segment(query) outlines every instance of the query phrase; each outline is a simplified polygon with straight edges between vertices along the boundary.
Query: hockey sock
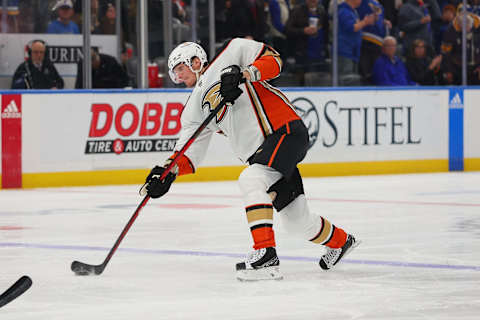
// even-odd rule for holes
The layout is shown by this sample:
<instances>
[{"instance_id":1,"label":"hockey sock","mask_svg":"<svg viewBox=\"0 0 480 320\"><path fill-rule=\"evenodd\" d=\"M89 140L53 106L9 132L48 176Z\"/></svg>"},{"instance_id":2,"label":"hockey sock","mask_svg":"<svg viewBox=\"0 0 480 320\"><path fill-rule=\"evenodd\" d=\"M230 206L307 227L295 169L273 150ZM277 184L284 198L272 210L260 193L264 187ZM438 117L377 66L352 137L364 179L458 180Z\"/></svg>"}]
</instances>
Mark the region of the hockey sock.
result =
<instances>
[{"instance_id":1,"label":"hockey sock","mask_svg":"<svg viewBox=\"0 0 480 320\"><path fill-rule=\"evenodd\" d=\"M320 230L314 238L310 239L310 241L319 244L324 245L330 248L340 248L346 243L347 237L346 232L342 229L337 227L331 223L326 219L322 217L322 225Z\"/></svg>"},{"instance_id":2,"label":"hockey sock","mask_svg":"<svg viewBox=\"0 0 480 320\"><path fill-rule=\"evenodd\" d=\"M263 248L271 247L275 247L275 240L273 228L273 208L272 204L257 204L246 207L246 213L248 222L252 236L254 244L253 248L256 250Z\"/></svg>"}]
</instances>

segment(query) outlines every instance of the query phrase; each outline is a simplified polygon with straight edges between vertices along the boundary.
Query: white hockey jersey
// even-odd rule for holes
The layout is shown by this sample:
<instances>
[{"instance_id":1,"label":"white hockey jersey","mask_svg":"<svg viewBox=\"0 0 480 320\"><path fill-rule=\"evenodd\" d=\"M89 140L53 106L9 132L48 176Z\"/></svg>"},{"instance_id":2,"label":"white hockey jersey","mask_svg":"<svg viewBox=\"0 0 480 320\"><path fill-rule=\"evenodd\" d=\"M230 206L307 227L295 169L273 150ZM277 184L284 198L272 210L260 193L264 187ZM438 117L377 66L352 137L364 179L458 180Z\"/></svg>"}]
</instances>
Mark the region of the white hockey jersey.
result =
<instances>
[{"instance_id":1,"label":"white hockey jersey","mask_svg":"<svg viewBox=\"0 0 480 320\"><path fill-rule=\"evenodd\" d=\"M220 73L223 68L232 65L237 65L242 69L253 64L261 72L261 80L257 82L248 81L239 87L244 91L232 106L225 106L185 152L185 156L189 158L194 168L198 167L205 155L212 134L220 131L228 138L229 142L237 157L245 163L260 146L268 135L292 120L300 119L293 106L282 92L265 81L278 76L281 69L281 61L277 52L265 44L251 40L237 38L230 41L209 65L199 78L186 104L181 116L182 129L175 150L180 150L211 111L217 107L221 100L220 91Z\"/></svg>"}]
</instances>

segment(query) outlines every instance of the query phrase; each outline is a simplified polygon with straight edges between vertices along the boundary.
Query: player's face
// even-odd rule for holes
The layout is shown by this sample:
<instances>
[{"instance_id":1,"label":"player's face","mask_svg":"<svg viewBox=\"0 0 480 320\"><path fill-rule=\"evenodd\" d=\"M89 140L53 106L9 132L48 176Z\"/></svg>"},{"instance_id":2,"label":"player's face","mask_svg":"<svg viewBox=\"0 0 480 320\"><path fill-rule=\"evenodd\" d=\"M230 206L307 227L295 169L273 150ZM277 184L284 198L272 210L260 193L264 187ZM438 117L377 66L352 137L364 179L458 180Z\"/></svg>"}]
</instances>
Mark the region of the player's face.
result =
<instances>
[{"instance_id":1,"label":"player's face","mask_svg":"<svg viewBox=\"0 0 480 320\"><path fill-rule=\"evenodd\" d=\"M194 72L187 66L185 64L181 63L182 64L177 65L173 70L178 80L183 83L188 87L194 87L196 83L196 76Z\"/></svg>"}]
</instances>

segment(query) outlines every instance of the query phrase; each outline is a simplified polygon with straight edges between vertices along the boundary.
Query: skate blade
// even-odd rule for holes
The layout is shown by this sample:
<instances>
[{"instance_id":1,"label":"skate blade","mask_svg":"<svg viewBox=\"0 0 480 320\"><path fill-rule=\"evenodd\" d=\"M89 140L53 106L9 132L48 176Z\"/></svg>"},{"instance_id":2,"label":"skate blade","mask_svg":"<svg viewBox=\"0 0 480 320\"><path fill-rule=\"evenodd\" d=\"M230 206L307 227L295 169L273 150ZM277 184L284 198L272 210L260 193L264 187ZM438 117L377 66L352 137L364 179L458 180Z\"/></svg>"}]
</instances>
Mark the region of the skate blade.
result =
<instances>
[{"instance_id":1,"label":"skate blade","mask_svg":"<svg viewBox=\"0 0 480 320\"><path fill-rule=\"evenodd\" d=\"M347 255L361 243L361 240L356 240L354 244L350 247L349 247L338 261L328 269L326 269L320 268L325 271L329 271L335 268Z\"/></svg>"},{"instance_id":2,"label":"skate blade","mask_svg":"<svg viewBox=\"0 0 480 320\"><path fill-rule=\"evenodd\" d=\"M354 244L345 252L342 258L342 259L346 257L344 256L346 256L354 249L363 241L360 240L356 240Z\"/></svg>"},{"instance_id":3,"label":"skate blade","mask_svg":"<svg viewBox=\"0 0 480 320\"><path fill-rule=\"evenodd\" d=\"M354 244L346 251L345 252L341 258L341 259L337 261L330 269L326 269L328 270L330 270L332 269L336 266L337 266L340 261L342 260L361 243L361 240L356 240Z\"/></svg>"},{"instance_id":4,"label":"skate blade","mask_svg":"<svg viewBox=\"0 0 480 320\"><path fill-rule=\"evenodd\" d=\"M274 267L268 267L260 269L256 269L238 270L236 272L236 278L240 281L252 281L275 280L283 280L283 275L281 274L278 266Z\"/></svg>"}]
</instances>

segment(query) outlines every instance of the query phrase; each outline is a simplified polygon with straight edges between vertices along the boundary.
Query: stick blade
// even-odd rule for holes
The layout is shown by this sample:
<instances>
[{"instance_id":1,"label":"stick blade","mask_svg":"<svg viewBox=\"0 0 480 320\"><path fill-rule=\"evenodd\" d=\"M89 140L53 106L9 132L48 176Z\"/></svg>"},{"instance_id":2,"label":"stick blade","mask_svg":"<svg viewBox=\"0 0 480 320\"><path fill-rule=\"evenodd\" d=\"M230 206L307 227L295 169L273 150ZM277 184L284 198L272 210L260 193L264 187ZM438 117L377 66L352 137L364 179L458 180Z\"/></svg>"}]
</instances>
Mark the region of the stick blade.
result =
<instances>
[{"instance_id":1,"label":"stick blade","mask_svg":"<svg viewBox=\"0 0 480 320\"><path fill-rule=\"evenodd\" d=\"M19 279L9 288L0 296L0 307L2 307L7 304L21 295L31 287L33 282L32 282L31 278L25 275Z\"/></svg>"},{"instance_id":2,"label":"stick blade","mask_svg":"<svg viewBox=\"0 0 480 320\"><path fill-rule=\"evenodd\" d=\"M77 261L73 261L71 265L71 270L77 275L83 276L96 275L100 275L103 271L102 265L97 266L93 265L91 265Z\"/></svg>"}]
</instances>

